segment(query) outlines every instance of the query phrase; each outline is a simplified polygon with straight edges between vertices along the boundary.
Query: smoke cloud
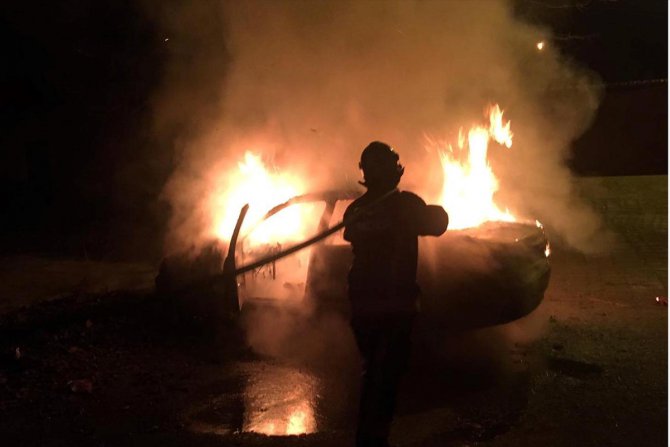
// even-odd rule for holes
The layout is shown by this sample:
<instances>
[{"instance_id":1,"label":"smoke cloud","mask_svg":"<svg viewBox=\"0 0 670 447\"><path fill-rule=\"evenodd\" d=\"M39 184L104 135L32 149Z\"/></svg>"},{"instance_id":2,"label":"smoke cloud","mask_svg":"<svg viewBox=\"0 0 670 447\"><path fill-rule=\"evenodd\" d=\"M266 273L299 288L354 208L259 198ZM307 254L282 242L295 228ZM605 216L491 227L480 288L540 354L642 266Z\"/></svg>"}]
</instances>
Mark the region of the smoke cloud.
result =
<instances>
[{"instance_id":1,"label":"smoke cloud","mask_svg":"<svg viewBox=\"0 0 670 447\"><path fill-rule=\"evenodd\" d=\"M589 126L601 98L593 75L569 63L551 44L551 31L525 23L515 16L510 1L333 1L159 2L150 6L165 30L170 59L161 95L156 99L156 128L175 148L174 172L163 192L173 211L168 249L181 249L210 236L211 192L222 186L228 170L235 169L245 150L253 150L281 170L288 170L308 180L311 190L353 186L359 178L357 163L361 148L374 139L394 145L407 169L400 186L434 201L442 183L439 156L426 145L427 138L456 140L459 127L482 122L484 108L491 103L500 103L515 135L512 149L491 149L491 163L501 185L497 202L520 216L539 219L571 246L586 251L596 249L600 227L597 216L575 196L565 161L570 155L570 143ZM541 52L535 45L538 41L548 42Z\"/></svg>"}]
</instances>

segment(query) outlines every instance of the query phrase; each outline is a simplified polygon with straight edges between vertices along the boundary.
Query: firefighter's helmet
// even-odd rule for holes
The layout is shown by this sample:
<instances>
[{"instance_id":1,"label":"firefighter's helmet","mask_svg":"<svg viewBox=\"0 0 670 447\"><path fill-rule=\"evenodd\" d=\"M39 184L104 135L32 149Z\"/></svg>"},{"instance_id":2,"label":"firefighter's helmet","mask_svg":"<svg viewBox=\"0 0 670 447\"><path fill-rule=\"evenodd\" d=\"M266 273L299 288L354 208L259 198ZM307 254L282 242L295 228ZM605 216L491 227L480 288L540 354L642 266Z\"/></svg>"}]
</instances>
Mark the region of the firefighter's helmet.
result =
<instances>
[{"instance_id":1,"label":"firefighter's helmet","mask_svg":"<svg viewBox=\"0 0 670 447\"><path fill-rule=\"evenodd\" d=\"M369 188L382 187L384 188L388 187L392 188L396 186L404 172L404 168L399 162L399 156L390 145L377 141L373 141L363 150L359 164L359 168L363 171L364 179L363 185Z\"/></svg>"}]
</instances>

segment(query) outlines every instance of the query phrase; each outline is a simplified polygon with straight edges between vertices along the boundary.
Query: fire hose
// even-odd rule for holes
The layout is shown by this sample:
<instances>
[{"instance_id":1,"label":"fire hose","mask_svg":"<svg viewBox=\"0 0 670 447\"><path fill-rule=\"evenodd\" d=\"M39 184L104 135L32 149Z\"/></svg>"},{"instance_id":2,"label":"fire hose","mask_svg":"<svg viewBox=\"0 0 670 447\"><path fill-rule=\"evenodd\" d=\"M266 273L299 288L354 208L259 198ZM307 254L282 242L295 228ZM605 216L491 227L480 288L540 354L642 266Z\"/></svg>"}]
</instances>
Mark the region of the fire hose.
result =
<instances>
[{"instance_id":1,"label":"fire hose","mask_svg":"<svg viewBox=\"0 0 670 447\"><path fill-rule=\"evenodd\" d=\"M236 247L241 227L249 207L248 203L242 207L230 240L228 253L224 262L224 268L222 273L206 280L210 283L222 282L224 287L224 298L230 312L235 314L239 312L239 300L236 276L254 270L264 265L271 263L288 256L319 242L343 228L357 221L364 215L372 210L397 191L397 189L392 189L369 204L356 210L353 214L335 225L302 242L238 268L235 261Z\"/></svg>"}]
</instances>

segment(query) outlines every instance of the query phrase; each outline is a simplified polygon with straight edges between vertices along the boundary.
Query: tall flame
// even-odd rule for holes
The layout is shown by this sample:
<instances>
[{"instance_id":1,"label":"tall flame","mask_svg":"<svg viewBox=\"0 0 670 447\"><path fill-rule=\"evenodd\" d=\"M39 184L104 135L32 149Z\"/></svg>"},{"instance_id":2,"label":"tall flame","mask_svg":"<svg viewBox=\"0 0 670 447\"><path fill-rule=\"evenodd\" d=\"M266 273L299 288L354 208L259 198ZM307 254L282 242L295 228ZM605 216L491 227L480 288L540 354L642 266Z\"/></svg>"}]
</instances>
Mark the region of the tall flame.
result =
<instances>
[{"instance_id":1,"label":"tall flame","mask_svg":"<svg viewBox=\"0 0 670 447\"><path fill-rule=\"evenodd\" d=\"M311 220L309 207L290 207L265 222L260 222L264 215L275 206L295 196L305 192L304 182L298 177L285 172L273 172L266 166L258 155L248 151L244 155L244 159L238 165L238 171L228 172L221 176L225 180L214 198L213 232L218 238L226 240L230 237L236 222L240 208L246 203L250 205L246 220L245 228L253 228L248 239L252 245L271 243L280 243L300 239L306 235Z\"/></svg>"},{"instance_id":2,"label":"tall flame","mask_svg":"<svg viewBox=\"0 0 670 447\"><path fill-rule=\"evenodd\" d=\"M306 205L289 207L266 221L261 222L264 215L275 206L297 195L304 193L309 187L308 180L287 172L279 172L266 166L259 155L247 150L237 170L222 173L220 189L213 195L212 214L212 233L221 239L227 240L232 232L240 209L247 202L250 206L243 234L251 228L247 241L253 246L262 244L291 242L303 239L313 231L318 218L315 214L315 208ZM450 228L457 229L476 226L486 221L516 221L515 217L507 210L502 210L493 199L500 185L487 160L490 141L511 149L513 136L510 120L505 122L501 108L496 104L487 108L485 115L487 119L486 125L476 124L466 132L460 128L456 148L450 144L438 144L438 151L444 177L440 201L451 216Z\"/></svg>"},{"instance_id":3,"label":"tall flame","mask_svg":"<svg viewBox=\"0 0 670 447\"><path fill-rule=\"evenodd\" d=\"M494 202L494 194L498 190L499 184L487 160L489 142L492 140L508 148L512 146L511 122L503 122L503 112L497 104L488 108L486 113L489 121L488 127L477 125L471 127L467 134L467 140L468 150L467 159L463 161L460 152L464 150L466 140L462 129L459 130L458 151L455 151L451 144L447 144L446 150L440 149L439 154L444 176L441 203L450 214L450 228L458 229L476 226L486 221L515 221L515 217L506 210L502 211Z\"/></svg>"}]
</instances>

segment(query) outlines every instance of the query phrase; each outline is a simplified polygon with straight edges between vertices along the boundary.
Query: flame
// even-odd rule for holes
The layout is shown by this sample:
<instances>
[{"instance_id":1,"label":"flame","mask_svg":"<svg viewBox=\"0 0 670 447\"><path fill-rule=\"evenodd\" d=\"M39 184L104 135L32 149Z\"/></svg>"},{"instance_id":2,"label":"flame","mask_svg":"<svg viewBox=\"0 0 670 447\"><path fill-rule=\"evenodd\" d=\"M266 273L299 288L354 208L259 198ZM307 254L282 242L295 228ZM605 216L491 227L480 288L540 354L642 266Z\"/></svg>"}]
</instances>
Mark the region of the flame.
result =
<instances>
[{"instance_id":1,"label":"flame","mask_svg":"<svg viewBox=\"0 0 670 447\"><path fill-rule=\"evenodd\" d=\"M214 196L213 234L220 239L229 240L241 208L245 203L250 205L245 222L244 228L252 229L248 239L251 245L286 242L301 239L307 234L311 215L309 207L289 207L261 224L262 217L275 206L295 196L305 192L305 184L300 178L289 173L272 171L264 164L259 155L247 151L244 155L243 161L239 162L237 171L222 173L220 178L225 179L221 188Z\"/></svg>"},{"instance_id":2,"label":"flame","mask_svg":"<svg viewBox=\"0 0 670 447\"><path fill-rule=\"evenodd\" d=\"M551 249L550 242L547 240L545 247L544 253L547 258L551 255ZM544 231L544 227L542 223L538 220L536 218L535 223L537 228Z\"/></svg>"},{"instance_id":3,"label":"flame","mask_svg":"<svg viewBox=\"0 0 670 447\"><path fill-rule=\"evenodd\" d=\"M323 208L322 204L302 204L289 206L266 220L262 220L269 210L306 191L306 181L288 171L282 172L267 166L258 154L247 150L236 169L220 172L219 189L215 191L211 200L213 213L212 220L212 234L223 241L228 241L231 236L242 206L248 203L249 207L238 244L243 247L240 251L250 255L252 259L278 251L284 243L293 243L305 239L315 231L319 221L318 216ZM245 285L239 293L242 300L258 297L285 300L302 300L306 281L310 250L304 250L294 255L271 264L267 270L259 270L251 273L242 281Z\"/></svg>"},{"instance_id":4,"label":"flame","mask_svg":"<svg viewBox=\"0 0 670 447\"><path fill-rule=\"evenodd\" d=\"M486 221L516 221L515 217L507 210L503 211L494 203L494 194L498 190L499 184L487 161L488 147L490 139L508 148L512 146L511 122L503 122L503 112L497 104L488 108L487 113L489 123L488 127L477 125L471 127L467 134L468 154L467 159L463 161L460 153L465 147L465 139L463 130L459 129L458 144L458 152L448 143L447 150L439 149L439 154L444 176L441 203L453 218L450 222L450 229L458 229L477 226Z\"/></svg>"},{"instance_id":5,"label":"flame","mask_svg":"<svg viewBox=\"0 0 670 447\"><path fill-rule=\"evenodd\" d=\"M540 51L542 51L543 50L545 46L545 42L543 41L539 41L538 43L537 41L536 48Z\"/></svg>"},{"instance_id":6,"label":"flame","mask_svg":"<svg viewBox=\"0 0 670 447\"><path fill-rule=\"evenodd\" d=\"M235 170L221 173L220 189L214 193L212 233L221 240L228 240L233 230L240 208L248 202L250 206L242 233L249 232L246 239L251 248L264 244L278 244L302 240L312 233L318 220L315 206L291 206L262 223L262 218L273 207L309 190L308 180L287 172L281 172L265 164L259 155L251 151L247 151ZM499 187L499 183L487 160L490 141L511 149L513 138L510 120L504 121L504 111L497 104L487 107L485 124L474 124L469 130L459 129L456 149L450 144L437 144L444 180L439 201L451 215L450 229L459 229L477 226L487 221L516 221L515 217L509 210L500 208L494 201L495 194Z\"/></svg>"},{"instance_id":7,"label":"flame","mask_svg":"<svg viewBox=\"0 0 670 447\"><path fill-rule=\"evenodd\" d=\"M497 104L489 108L489 117L490 125L488 131L492 138L501 145L505 145L507 148L511 148L513 134L511 131L511 122L503 123L503 112Z\"/></svg>"}]
</instances>

